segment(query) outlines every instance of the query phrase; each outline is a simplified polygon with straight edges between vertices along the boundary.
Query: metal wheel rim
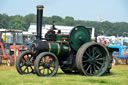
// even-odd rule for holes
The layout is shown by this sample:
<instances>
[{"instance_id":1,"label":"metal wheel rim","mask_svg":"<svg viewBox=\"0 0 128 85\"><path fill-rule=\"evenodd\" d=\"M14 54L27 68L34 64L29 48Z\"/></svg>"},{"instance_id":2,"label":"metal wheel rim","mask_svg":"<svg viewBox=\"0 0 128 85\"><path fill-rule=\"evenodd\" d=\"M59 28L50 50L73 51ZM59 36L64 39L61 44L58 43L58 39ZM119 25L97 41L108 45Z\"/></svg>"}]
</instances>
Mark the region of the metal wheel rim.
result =
<instances>
[{"instance_id":1,"label":"metal wheel rim","mask_svg":"<svg viewBox=\"0 0 128 85\"><path fill-rule=\"evenodd\" d=\"M106 59L106 55L105 57L106 53L102 50L105 50L101 48L99 49L100 48L96 45L95 45L93 46L92 46L86 49L86 51L83 55L82 62L83 67L86 72L86 74L91 76L92 75L96 75L100 73L104 68Z\"/></svg>"},{"instance_id":2,"label":"metal wheel rim","mask_svg":"<svg viewBox=\"0 0 128 85\"><path fill-rule=\"evenodd\" d=\"M109 66L110 62L108 61L110 61L109 57L109 53L106 47L101 44L94 42L90 42L83 44L79 49L76 55L76 65L78 70L82 75L95 76L100 76L104 74L107 70ZM93 59L95 58L91 59L86 55L89 55L85 52L87 51L88 53L88 48L92 48L93 46L93 49L97 47L98 50L99 48L103 56L101 57L100 58L97 54L97 57L99 57L99 61L102 57L104 58L103 61L101 61L99 62L103 64L101 66L99 65L98 64L99 68L97 67L95 71L94 69L96 68L93 66L93 69L91 65L90 67L91 63L93 65L96 63L95 59ZM91 56L95 54L92 54L94 52L92 51ZM90 70L91 67L92 70ZM93 51L95 52L97 51ZM93 63L94 61L95 63Z\"/></svg>"},{"instance_id":3,"label":"metal wheel rim","mask_svg":"<svg viewBox=\"0 0 128 85\"><path fill-rule=\"evenodd\" d=\"M25 74L33 73L34 69L33 71L34 67L32 66L33 58L33 57L31 53L26 53L28 54L24 54L24 56L20 59L19 66L21 71Z\"/></svg>"},{"instance_id":4,"label":"metal wheel rim","mask_svg":"<svg viewBox=\"0 0 128 85\"><path fill-rule=\"evenodd\" d=\"M53 55L48 54L43 56L42 56L38 64L39 73L43 76L50 76L54 71L57 66L58 62L57 64L56 60Z\"/></svg>"}]
</instances>

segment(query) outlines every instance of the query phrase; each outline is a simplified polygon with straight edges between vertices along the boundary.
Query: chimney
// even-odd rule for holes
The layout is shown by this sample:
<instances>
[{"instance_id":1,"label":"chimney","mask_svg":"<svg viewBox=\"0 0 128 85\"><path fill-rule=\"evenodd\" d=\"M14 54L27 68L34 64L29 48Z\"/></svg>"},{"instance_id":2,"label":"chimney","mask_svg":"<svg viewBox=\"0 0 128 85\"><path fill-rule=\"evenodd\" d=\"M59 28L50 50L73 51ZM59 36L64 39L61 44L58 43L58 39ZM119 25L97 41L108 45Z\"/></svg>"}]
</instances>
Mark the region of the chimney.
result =
<instances>
[{"instance_id":1,"label":"chimney","mask_svg":"<svg viewBox=\"0 0 128 85\"><path fill-rule=\"evenodd\" d=\"M37 40L41 40L42 36L42 22L43 18L42 20L43 16L43 10L44 6L42 5L38 5L37 8L37 34L36 38Z\"/></svg>"}]
</instances>

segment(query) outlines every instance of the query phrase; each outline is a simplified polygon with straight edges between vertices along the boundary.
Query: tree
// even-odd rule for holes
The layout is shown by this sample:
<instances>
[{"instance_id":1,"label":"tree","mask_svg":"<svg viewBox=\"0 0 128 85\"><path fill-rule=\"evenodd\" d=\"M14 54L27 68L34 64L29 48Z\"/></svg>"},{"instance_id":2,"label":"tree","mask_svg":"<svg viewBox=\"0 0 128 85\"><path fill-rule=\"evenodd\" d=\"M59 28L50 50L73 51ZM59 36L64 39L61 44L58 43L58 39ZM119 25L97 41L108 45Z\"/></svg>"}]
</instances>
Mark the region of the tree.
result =
<instances>
[{"instance_id":1,"label":"tree","mask_svg":"<svg viewBox=\"0 0 128 85\"><path fill-rule=\"evenodd\" d=\"M9 26L9 20L10 22L8 15L6 14L0 14L0 28L8 28Z\"/></svg>"},{"instance_id":2,"label":"tree","mask_svg":"<svg viewBox=\"0 0 128 85\"><path fill-rule=\"evenodd\" d=\"M36 23L36 15L34 14L29 14L25 16L24 19L25 24L25 28L27 31L31 23Z\"/></svg>"},{"instance_id":3,"label":"tree","mask_svg":"<svg viewBox=\"0 0 128 85\"><path fill-rule=\"evenodd\" d=\"M65 25L72 26L74 26L75 25L74 18L69 16L66 16L65 19Z\"/></svg>"},{"instance_id":4,"label":"tree","mask_svg":"<svg viewBox=\"0 0 128 85\"><path fill-rule=\"evenodd\" d=\"M17 29L24 30L25 28L25 23L22 16L18 15L14 16L9 17L11 18L10 24L10 28L13 29Z\"/></svg>"},{"instance_id":5,"label":"tree","mask_svg":"<svg viewBox=\"0 0 128 85\"><path fill-rule=\"evenodd\" d=\"M117 36L115 35L123 36L124 34L124 33L128 32L128 23L124 22L119 22L113 23L108 21L100 22L92 21L78 20L74 20L74 18L69 16L64 17L66 18L59 17L61 16L56 16L48 17L44 16L43 19L43 24L53 24L53 20L54 22L54 24L57 25L63 25L70 26L83 25L87 27L94 27L95 29L95 34L98 35L104 34L107 35L113 35ZM17 16L9 16L6 14L0 14L0 28L12 29L16 29L27 30L29 27L31 22L32 23L36 23L36 15L34 14L29 14L25 16L15 15ZM104 32L104 33L102 32L103 30Z\"/></svg>"}]
</instances>

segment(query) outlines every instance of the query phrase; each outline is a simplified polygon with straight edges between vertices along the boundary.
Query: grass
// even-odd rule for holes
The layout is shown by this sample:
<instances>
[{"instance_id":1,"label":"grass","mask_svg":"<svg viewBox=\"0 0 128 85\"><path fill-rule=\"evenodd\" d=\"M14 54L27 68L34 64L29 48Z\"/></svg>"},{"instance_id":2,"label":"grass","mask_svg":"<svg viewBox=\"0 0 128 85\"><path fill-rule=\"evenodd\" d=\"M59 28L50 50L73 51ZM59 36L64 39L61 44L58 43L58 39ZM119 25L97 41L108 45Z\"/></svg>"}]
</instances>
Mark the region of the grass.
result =
<instances>
[{"instance_id":1,"label":"grass","mask_svg":"<svg viewBox=\"0 0 128 85\"><path fill-rule=\"evenodd\" d=\"M106 75L98 77L80 76L82 75L64 74L59 68L59 71L56 76L52 77L40 77L34 74L26 75L22 75L18 74L18 73L15 68L15 66L11 67L8 67L4 65L0 65L0 85L128 85L128 66L126 65L121 65L113 66L112 71L111 69L111 73L110 75Z\"/></svg>"}]
</instances>

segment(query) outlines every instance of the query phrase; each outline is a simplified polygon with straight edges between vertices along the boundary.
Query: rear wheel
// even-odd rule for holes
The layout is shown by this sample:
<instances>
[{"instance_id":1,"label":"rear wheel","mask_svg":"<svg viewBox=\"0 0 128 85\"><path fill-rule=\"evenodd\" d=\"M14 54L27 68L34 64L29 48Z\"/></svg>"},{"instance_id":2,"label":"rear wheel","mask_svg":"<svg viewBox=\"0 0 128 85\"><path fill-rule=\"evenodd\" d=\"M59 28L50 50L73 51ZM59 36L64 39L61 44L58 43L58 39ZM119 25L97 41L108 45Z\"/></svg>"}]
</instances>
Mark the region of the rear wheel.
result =
<instances>
[{"instance_id":1,"label":"rear wheel","mask_svg":"<svg viewBox=\"0 0 128 85\"><path fill-rule=\"evenodd\" d=\"M16 67L17 71L21 74L29 74L34 72L34 68L33 64L34 60L33 58L35 57L31 55L33 54L29 51L25 51L23 52L17 57L16 62Z\"/></svg>"},{"instance_id":2,"label":"rear wheel","mask_svg":"<svg viewBox=\"0 0 128 85\"><path fill-rule=\"evenodd\" d=\"M93 76L100 76L102 75L106 72L109 65L109 54L107 50L103 45L93 42L88 42L90 43L86 43L81 46L77 53L76 58L76 65L80 73L84 75Z\"/></svg>"},{"instance_id":3,"label":"rear wheel","mask_svg":"<svg viewBox=\"0 0 128 85\"><path fill-rule=\"evenodd\" d=\"M57 73L58 69L58 60L56 56L52 53L48 52L42 52L44 53L40 53L37 57L34 63L35 70L38 76L53 76Z\"/></svg>"}]
</instances>

